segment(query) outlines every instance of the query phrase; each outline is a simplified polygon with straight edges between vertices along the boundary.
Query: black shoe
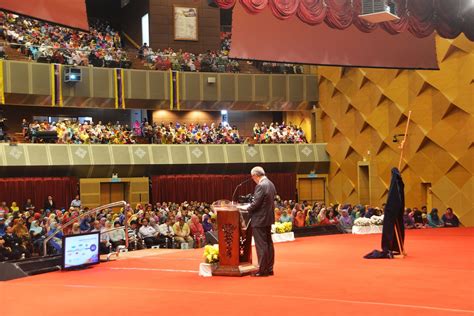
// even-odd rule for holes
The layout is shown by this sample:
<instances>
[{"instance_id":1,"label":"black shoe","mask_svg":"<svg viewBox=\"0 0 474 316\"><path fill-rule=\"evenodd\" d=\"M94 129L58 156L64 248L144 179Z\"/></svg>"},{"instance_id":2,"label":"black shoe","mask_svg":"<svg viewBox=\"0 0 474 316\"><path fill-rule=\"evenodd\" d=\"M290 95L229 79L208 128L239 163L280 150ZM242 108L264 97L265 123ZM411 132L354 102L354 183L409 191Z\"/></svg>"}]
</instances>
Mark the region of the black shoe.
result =
<instances>
[{"instance_id":1,"label":"black shoe","mask_svg":"<svg viewBox=\"0 0 474 316\"><path fill-rule=\"evenodd\" d=\"M258 272L253 274L250 276L255 277L266 277L270 275L268 274L266 274Z\"/></svg>"},{"instance_id":2,"label":"black shoe","mask_svg":"<svg viewBox=\"0 0 474 316\"><path fill-rule=\"evenodd\" d=\"M272 272L271 270L268 274L269 276L273 276L274 274L273 270Z\"/></svg>"}]
</instances>

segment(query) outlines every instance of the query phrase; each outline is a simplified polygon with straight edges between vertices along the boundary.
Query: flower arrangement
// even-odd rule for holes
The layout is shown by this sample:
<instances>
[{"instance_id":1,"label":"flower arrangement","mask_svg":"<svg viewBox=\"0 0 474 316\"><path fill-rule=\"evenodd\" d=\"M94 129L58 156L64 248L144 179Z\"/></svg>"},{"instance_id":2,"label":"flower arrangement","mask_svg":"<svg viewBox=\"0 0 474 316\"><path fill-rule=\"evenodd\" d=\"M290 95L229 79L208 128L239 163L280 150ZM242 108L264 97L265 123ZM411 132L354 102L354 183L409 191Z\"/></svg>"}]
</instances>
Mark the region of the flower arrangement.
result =
<instances>
[{"instance_id":1,"label":"flower arrangement","mask_svg":"<svg viewBox=\"0 0 474 316\"><path fill-rule=\"evenodd\" d=\"M384 217L383 215L379 216L373 215L370 219L370 224L373 225L380 226L378 225L383 225L383 221Z\"/></svg>"},{"instance_id":2,"label":"flower arrangement","mask_svg":"<svg viewBox=\"0 0 474 316\"><path fill-rule=\"evenodd\" d=\"M384 216L383 215L379 216L374 215L370 218L368 218L362 217L358 218L354 221L354 225L357 226L369 226L373 225L376 226L383 225L383 220Z\"/></svg>"},{"instance_id":3,"label":"flower arrangement","mask_svg":"<svg viewBox=\"0 0 474 316\"><path fill-rule=\"evenodd\" d=\"M287 222L283 223L276 222L275 225L275 232L278 233L282 233L291 232L292 230L292 224L291 222Z\"/></svg>"},{"instance_id":4,"label":"flower arrangement","mask_svg":"<svg viewBox=\"0 0 474 316\"><path fill-rule=\"evenodd\" d=\"M370 219L368 218L362 217L357 218L354 222L354 225L357 226L370 226Z\"/></svg>"},{"instance_id":5,"label":"flower arrangement","mask_svg":"<svg viewBox=\"0 0 474 316\"><path fill-rule=\"evenodd\" d=\"M205 260L205 262L211 264L219 262L219 249L217 244L215 245L206 245L204 248L204 252L203 256Z\"/></svg>"}]
</instances>

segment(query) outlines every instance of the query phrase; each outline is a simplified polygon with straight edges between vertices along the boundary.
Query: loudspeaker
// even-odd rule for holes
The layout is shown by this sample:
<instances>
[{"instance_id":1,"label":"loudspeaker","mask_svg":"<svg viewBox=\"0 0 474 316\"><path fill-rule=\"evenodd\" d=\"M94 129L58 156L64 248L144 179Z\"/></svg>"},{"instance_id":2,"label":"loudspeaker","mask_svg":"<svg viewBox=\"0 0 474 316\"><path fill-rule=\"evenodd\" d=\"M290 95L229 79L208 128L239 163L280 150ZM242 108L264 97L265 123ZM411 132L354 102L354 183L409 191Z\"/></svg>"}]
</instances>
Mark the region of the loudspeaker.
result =
<instances>
[{"instance_id":1,"label":"loudspeaker","mask_svg":"<svg viewBox=\"0 0 474 316\"><path fill-rule=\"evenodd\" d=\"M218 232L211 231L206 233L206 239L208 244L218 244Z\"/></svg>"}]
</instances>

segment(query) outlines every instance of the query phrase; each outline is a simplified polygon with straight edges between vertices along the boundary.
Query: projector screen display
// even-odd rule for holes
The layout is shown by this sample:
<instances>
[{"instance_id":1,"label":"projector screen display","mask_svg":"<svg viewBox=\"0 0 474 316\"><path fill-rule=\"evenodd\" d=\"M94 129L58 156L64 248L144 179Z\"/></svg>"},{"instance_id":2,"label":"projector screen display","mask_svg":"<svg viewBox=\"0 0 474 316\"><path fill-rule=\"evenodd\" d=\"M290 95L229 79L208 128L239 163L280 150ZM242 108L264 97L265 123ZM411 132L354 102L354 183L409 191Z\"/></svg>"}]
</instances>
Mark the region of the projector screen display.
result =
<instances>
[{"instance_id":1,"label":"projector screen display","mask_svg":"<svg viewBox=\"0 0 474 316\"><path fill-rule=\"evenodd\" d=\"M100 259L99 256L99 232L93 232L95 233L90 233L78 235L65 236L63 239L63 268L66 269L76 267L89 265L94 264L98 264Z\"/></svg>"}]
</instances>

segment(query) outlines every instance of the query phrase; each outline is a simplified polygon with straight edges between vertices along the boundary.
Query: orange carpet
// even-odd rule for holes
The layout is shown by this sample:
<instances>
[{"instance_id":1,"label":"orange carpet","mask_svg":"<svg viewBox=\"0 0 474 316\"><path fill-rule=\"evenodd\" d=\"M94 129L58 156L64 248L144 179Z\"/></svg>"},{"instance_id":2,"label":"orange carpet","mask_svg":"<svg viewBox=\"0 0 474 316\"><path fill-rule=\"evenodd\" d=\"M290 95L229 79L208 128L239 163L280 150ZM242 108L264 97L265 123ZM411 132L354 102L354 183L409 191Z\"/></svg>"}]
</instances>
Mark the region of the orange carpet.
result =
<instances>
[{"instance_id":1,"label":"orange carpet","mask_svg":"<svg viewBox=\"0 0 474 316\"><path fill-rule=\"evenodd\" d=\"M201 261L202 250L180 250L176 251L156 250L156 255L148 249L142 253L147 256L139 258L140 252L130 253L130 258L123 258L82 271L56 272L0 283L0 316L19 315L186 315L427 315L451 315L474 314L474 229L460 228L456 229L433 229L408 231L406 245L408 255L405 259L383 260L368 260L361 258L365 254L380 247L380 235L335 235L302 238L290 243L276 244L275 276L266 278L245 277L241 278L218 277L204 278L197 276L198 266Z\"/></svg>"}]
</instances>

